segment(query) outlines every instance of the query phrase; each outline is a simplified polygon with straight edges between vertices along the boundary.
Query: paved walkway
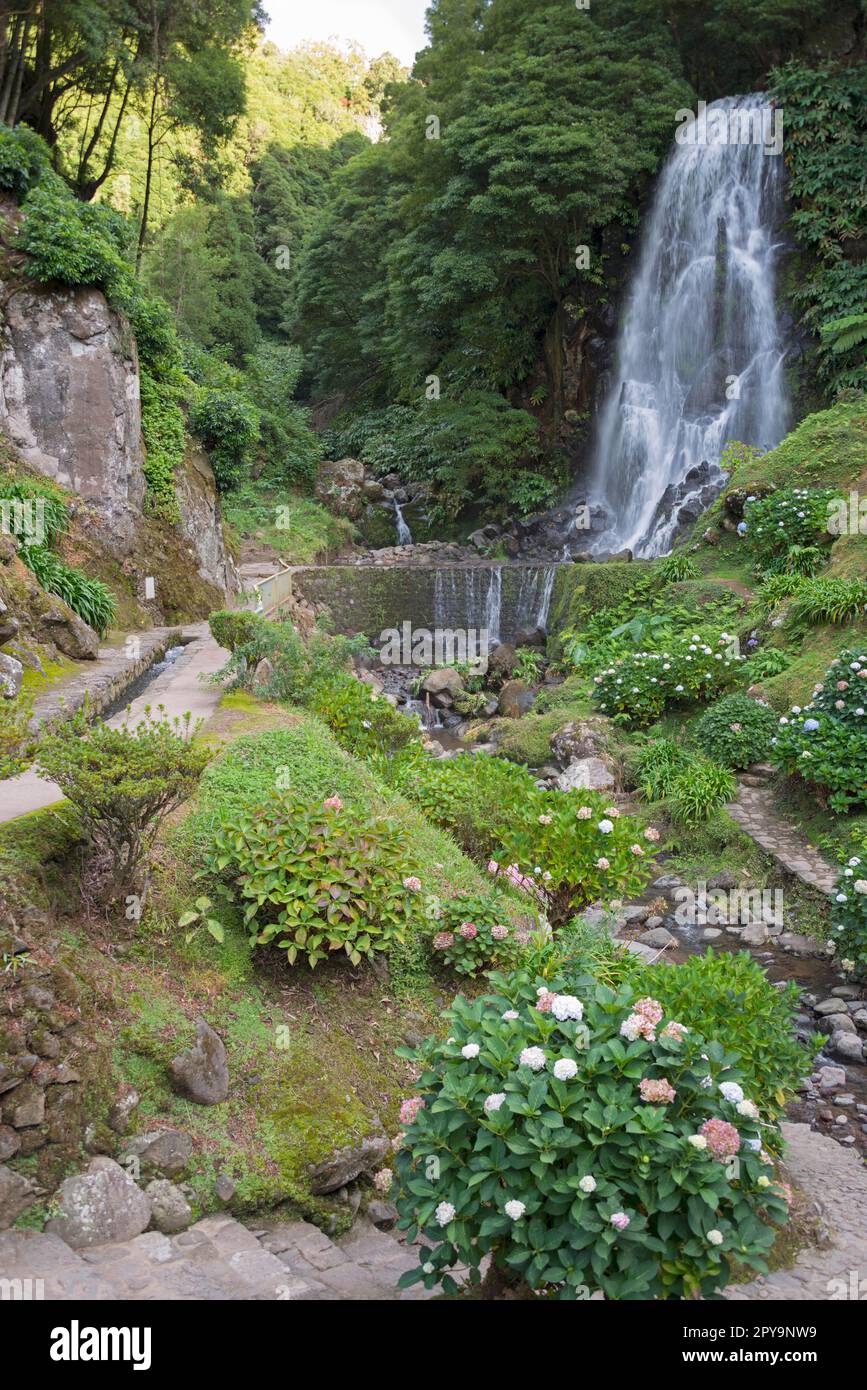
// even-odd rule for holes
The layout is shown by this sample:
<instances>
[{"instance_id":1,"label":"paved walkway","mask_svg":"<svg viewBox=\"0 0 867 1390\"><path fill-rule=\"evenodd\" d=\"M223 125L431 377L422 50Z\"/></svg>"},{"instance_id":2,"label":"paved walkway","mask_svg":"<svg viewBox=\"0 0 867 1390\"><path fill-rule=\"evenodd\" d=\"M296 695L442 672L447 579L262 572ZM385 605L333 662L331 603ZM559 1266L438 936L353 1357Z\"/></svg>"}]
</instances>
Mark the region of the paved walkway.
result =
<instances>
[{"instance_id":1,"label":"paved walkway","mask_svg":"<svg viewBox=\"0 0 867 1390\"><path fill-rule=\"evenodd\" d=\"M800 1252L792 1268L781 1270L742 1285L734 1285L725 1291L725 1297L732 1300L816 1300L867 1299L867 1168L854 1150L843 1148L830 1138L802 1124L783 1124L783 1132L787 1144L786 1167L796 1185L818 1206L829 1229L830 1242L827 1248L807 1247Z\"/></svg>"},{"instance_id":2,"label":"paved walkway","mask_svg":"<svg viewBox=\"0 0 867 1390\"><path fill-rule=\"evenodd\" d=\"M776 813L771 789L762 785L750 785L741 779L736 801L726 808L744 830L784 868L805 883L829 895L833 890L840 872L794 828ZM757 784L761 779L754 776L750 781Z\"/></svg>"},{"instance_id":3,"label":"paved walkway","mask_svg":"<svg viewBox=\"0 0 867 1390\"><path fill-rule=\"evenodd\" d=\"M171 1237L152 1231L127 1241L75 1251L54 1235L25 1230L0 1232L0 1274L4 1278L43 1280L45 1300L129 1300L412 1301L433 1296L420 1287L401 1292L395 1287L402 1272L417 1265L417 1252L366 1222L358 1223L344 1240L333 1242L316 1227L301 1221L270 1224L268 1231L251 1230L227 1214L204 1218L186 1231Z\"/></svg>"},{"instance_id":4,"label":"paved walkway","mask_svg":"<svg viewBox=\"0 0 867 1390\"><path fill-rule=\"evenodd\" d=\"M181 716L189 711L195 719L209 717L217 707L223 693L220 687L206 684L197 678L201 675L207 676L218 670L228 660L228 654L213 641L207 622L162 631L193 636L180 657L150 683L144 693L131 702L129 717L125 711L107 721L112 727L120 726L128 716L133 725L143 720L145 706L163 704L167 717ZM55 803L62 798L59 788L30 769L18 777L0 782L0 824Z\"/></svg>"}]
</instances>

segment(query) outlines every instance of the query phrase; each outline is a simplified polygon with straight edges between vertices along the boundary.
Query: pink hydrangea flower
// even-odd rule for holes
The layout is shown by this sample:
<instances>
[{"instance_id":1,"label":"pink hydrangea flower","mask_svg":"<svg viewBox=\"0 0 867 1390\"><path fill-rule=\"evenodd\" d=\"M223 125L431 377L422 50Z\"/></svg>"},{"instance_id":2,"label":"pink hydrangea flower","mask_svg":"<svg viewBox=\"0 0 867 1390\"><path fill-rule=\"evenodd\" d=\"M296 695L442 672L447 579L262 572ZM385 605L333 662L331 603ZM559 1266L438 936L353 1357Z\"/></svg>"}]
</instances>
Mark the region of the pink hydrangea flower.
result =
<instances>
[{"instance_id":1,"label":"pink hydrangea flower","mask_svg":"<svg viewBox=\"0 0 867 1390\"><path fill-rule=\"evenodd\" d=\"M639 1087L642 1100L655 1104L669 1104L676 1098L676 1092L666 1078L655 1079L649 1078L643 1078Z\"/></svg>"},{"instance_id":2,"label":"pink hydrangea flower","mask_svg":"<svg viewBox=\"0 0 867 1390\"><path fill-rule=\"evenodd\" d=\"M336 811L342 810L343 804L340 798L336 794L323 802L323 807L326 809L332 809Z\"/></svg>"},{"instance_id":3,"label":"pink hydrangea flower","mask_svg":"<svg viewBox=\"0 0 867 1390\"><path fill-rule=\"evenodd\" d=\"M623 1231L630 1225L630 1218L626 1213L620 1212L614 1212L609 1219L612 1226L619 1231Z\"/></svg>"},{"instance_id":4,"label":"pink hydrangea flower","mask_svg":"<svg viewBox=\"0 0 867 1390\"><path fill-rule=\"evenodd\" d=\"M491 928L491 935L494 940L500 941L506 939L509 934L509 928L504 925L496 925Z\"/></svg>"},{"instance_id":5,"label":"pink hydrangea flower","mask_svg":"<svg viewBox=\"0 0 867 1390\"><path fill-rule=\"evenodd\" d=\"M419 892L422 886L421 881L417 876L409 876L403 879L403 885L408 891Z\"/></svg>"},{"instance_id":6,"label":"pink hydrangea flower","mask_svg":"<svg viewBox=\"0 0 867 1390\"><path fill-rule=\"evenodd\" d=\"M497 861L492 859L488 861L487 869L490 874L497 874L499 867Z\"/></svg>"},{"instance_id":7,"label":"pink hydrangea flower","mask_svg":"<svg viewBox=\"0 0 867 1390\"><path fill-rule=\"evenodd\" d=\"M399 1113L399 1117L402 1124L407 1125L411 1125L415 1120L418 1114L425 1106L425 1100L421 1097L417 1096L406 1099L401 1105Z\"/></svg>"},{"instance_id":8,"label":"pink hydrangea flower","mask_svg":"<svg viewBox=\"0 0 867 1390\"><path fill-rule=\"evenodd\" d=\"M644 832L644 838L650 842L657 843L660 839L660 832L654 827L648 827Z\"/></svg>"},{"instance_id":9,"label":"pink hydrangea flower","mask_svg":"<svg viewBox=\"0 0 867 1390\"><path fill-rule=\"evenodd\" d=\"M466 940L472 940L478 935L478 927L473 923L469 922L464 922L459 929L459 934Z\"/></svg>"},{"instance_id":10,"label":"pink hydrangea flower","mask_svg":"<svg viewBox=\"0 0 867 1390\"><path fill-rule=\"evenodd\" d=\"M544 989L539 995L537 999L536 1008L540 1011L544 1013L550 1012L555 998L555 993Z\"/></svg>"},{"instance_id":11,"label":"pink hydrangea flower","mask_svg":"<svg viewBox=\"0 0 867 1390\"><path fill-rule=\"evenodd\" d=\"M453 947L455 939L453 933L446 931L435 934L432 945L435 950L447 950Z\"/></svg>"},{"instance_id":12,"label":"pink hydrangea flower","mask_svg":"<svg viewBox=\"0 0 867 1390\"><path fill-rule=\"evenodd\" d=\"M699 1131L707 1140L709 1150L713 1157L721 1161L725 1161L738 1153L740 1148L740 1135L736 1128L725 1120L713 1118L704 1122Z\"/></svg>"},{"instance_id":13,"label":"pink hydrangea flower","mask_svg":"<svg viewBox=\"0 0 867 1390\"><path fill-rule=\"evenodd\" d=\"M581 806L576 813L577 819L590 819L593 813L592 808L585 806Z\"/></svg>"},{"instance_id":14,"label":"pink hydrangea flower","mask_svg":"<svg viewBox=\"0 0 867 1390\"><path fill-rule=\"evenodd\" d=\"M610 862L606 857L601 857L596 862L596 867L604 872L610 868Z\"/></svg>"},{"instance_id":15,"label":"pink hydrangea flower","mask_svg":"<svg viewBox=\"0 0 867 1390\"><path fill-rule=\"evenodd\" d=\"M630 1041L634 1041L641 1037L650 1042L654 1042L656 1037L654 1026L649 1019L638 1013L631 1013L620 1026L620 1034Z\"/></svg>"},{"instance_id":16,"label":"pink hydrangea flower","mask_svg":"<svg viewBox=\"0 0 867 1390\"><path fill-rule=\"evenodd\" d=\"M662 1029L660 1036L664 1038L668 1038L680 1042L689 1030L679 1022L671 1021Z\"/></svg>"},{"instance_id":17,"label":"pink hydrangea flower","mask_svg":"<svg viewBox=\"0 0 867 1390\"><path fill-rule=\"evenodd\" d=\"M643 847L637 843L630 846L631 853L635 856L643 856L645 852Z\"/></svg>"},{"instance_id":18,"label":"pink hydrangea flower","mask_svg":"<svg viewBox=\"0 0 867 1390\"><path fill-rule=\"evenodd\" d=\"M654 1026L662 1020L663 1014L663 1008L659 1002L650 997L646 997L637 1001L633 1007L634 1011L646 1019Z\"/></svg>"}]
</instances>

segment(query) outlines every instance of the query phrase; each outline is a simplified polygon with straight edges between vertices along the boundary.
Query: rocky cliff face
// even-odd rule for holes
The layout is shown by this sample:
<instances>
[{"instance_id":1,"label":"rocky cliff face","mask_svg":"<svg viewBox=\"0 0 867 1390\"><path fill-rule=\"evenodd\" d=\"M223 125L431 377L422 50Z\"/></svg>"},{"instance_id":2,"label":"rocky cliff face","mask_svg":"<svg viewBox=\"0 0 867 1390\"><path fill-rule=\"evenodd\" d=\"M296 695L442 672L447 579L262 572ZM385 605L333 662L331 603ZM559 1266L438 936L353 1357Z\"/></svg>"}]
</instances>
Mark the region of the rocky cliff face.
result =
<instances>
[{"instance_id":1,"label":"rocky cliff face","mask_svg":"<svg viewBox=\"0 0 867 1390\"><path fill-rule=\"evenodd\" d=\"M134 338L125 320L111 309L101 292L92 288L52 289L14 280L2 286L2 330L0 334L0 429L26 464L80 497L94 526L96 543L117 562L137 561L150 574L145 552L153 526L143 515L146 487L140 405L139 372ZM196 451L188 457L176 480L180 517L175 536L163 540L206 586L219 590L219 596L238 588L237 571L226 549L215 482L207 457Z\"/></svg>"}]
</instances>

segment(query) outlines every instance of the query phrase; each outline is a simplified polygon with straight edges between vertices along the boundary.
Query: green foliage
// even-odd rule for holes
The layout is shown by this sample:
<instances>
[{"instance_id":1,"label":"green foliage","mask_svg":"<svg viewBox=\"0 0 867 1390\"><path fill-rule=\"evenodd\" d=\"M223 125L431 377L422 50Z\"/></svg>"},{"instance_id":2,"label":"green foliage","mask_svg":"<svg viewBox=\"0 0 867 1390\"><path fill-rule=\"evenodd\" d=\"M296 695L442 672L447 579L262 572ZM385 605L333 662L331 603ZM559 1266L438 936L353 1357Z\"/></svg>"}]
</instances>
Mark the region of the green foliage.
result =
<instances>
[{"instance_id":1,"label":"green foliage","mask_svg":"<svg viewBox=\"0 0 867 1390\"><path fill-rule=\"evenodd\" d=\"M839 813L845 813L850 806L867 803L867 656L864 651L844 650L832 664L823 681L815 687L812 700L806 707L794 706L789 715L780 718L772 744L771 760L790 773L797 773L805 780L827 790L830 808Z\"/></svg>"},{"instance_id":2,"label":"green foliage","mask_svg":"<svg viewBox=\"0 0 867 1390\"><path fill-rule=\"evenodd\" d=\"M692 956L675 969L663 964L650 967L642 983L662 1003L668 1013L706 1036L725 1037L727 1046L738 1055L738 1066L745 1091L754 1099L762 1114L777 1122L809 1073L821 1041L817 1038L807 1048L797 1040L798 989L791 980L781 990L770 981L760 963L746 951L735 955L708 950L704 956Z\"/></svg>"},{"instance_id":3,"label":"green foliage","mask_svg":"<svg viewBox=\"0 0 867 1390\"><path fill-rule=\"evenodd\" d=\"M22 772L32 758L34 747L28 732L28 726L32 713L32 697L24 694L14 699L0 697L0 780L11 778Z\"/></svg>"},{"instance_id":4,"label":"green foliage","mask_svg":"<svg viewBox=\"0 0 867 1390\"><path fill-rule=\"evenodd\" d=\"M251 945L276 944L291 965L301 956L312 967L336 952L344 952L354 966L405 938L415 917L420 914L419 882L413 875L402 830L394 821L344 807L339 797L331 797L319 806L294 793L276 792L267 802L237 817L228 817L213 838L211 866L231 882L247 904L243 918L251 931Z\"/></svg>"},{"instance_id":5,"label":"green foliage","mask_svg":"<svg viewBox=\"0 0 867 1390\"><path fill-rule=\"evenodd\" d=\"M87 725L87 708L41 737L37 752L37 765L42 775L56 783L74 807L88 841L89 857L98 876L97 896L107 904L135 888L163 819L191 796L210 757L208 750L192 741L193 729L190 718L167 720L160 705L155 716L148 707L143 720L135 726Z\"/></svg>"},{"instance_id":6,"label":"green foliage","mask_svg":"<svg viewBox=\"0 0 867 1390\"><path fill-rule=\"evenodd\" d=\"M317 687L304 702L328 725L342 747L361 757L392 753L420 739L417 720L395 710L388 701L349 673L341 673Z\"/></svg>"},{"instance_id":7,"label":"green foliage","mask_svg":"<svg viewBox=\"0 0 867 1390\"><path fill-rule=\"evenodd\" d=\"M172 392L143 369L140 375L142 432L146 448L144 471L148 487L148 502L154 513L170 521L177 520L179 514L174 484L175 470L183 462L186 435L184 415Z\"/></svg>"},{"instance_id":8,"label":"green foliage","mask_svg":"<svg viewBox=\"0 0 867 1390\"><path fill-rule=\"evenodd\" d=\"M735 797L737 787L736 780L730 769L707 760L696 760L673 778L670 784L668 798L672 819L683 826L692 827L710 819L715 812Z\"/></svg>"},{"instance_id":9,"label":"green foliage","mask_svg":"<svg viewBox=\"0 0 867 1390\"><path fill-rule=\"evenodd\" d=\"M698 565L682 550L671 553L660 562L660 573L667 582L678 582L697 578L699 574Z\"/></svg>"},{"instance_id":10,"label":"green foliage","mask_svg":"<svg viewBox=\"0 0 867 1390\"><path fill-rule=\"evenodd\" d=\"M208 620L211 633L214 639L220 647L233 653L239 648L250 644L254 641L263 621L259 616L249 610L221 610L210 615Z\"/></svg>"},{"instance_id":11,"label":"green foliage","mask_svg":"<svg viewBox=\"0 0 867 1390\"><path fill-rule=\"evenodd\" d=\"M209 915L213 904L208 896L201 896L195 900L194 908L183 913L177 923L179 929L192 928L185 934L185 941L188 945L195 937L200 928L204 927L208 934L216 941L221 944L225 941L225 931L219 920Z\"/></svg>"},{"instance_id":12,"label":"green foliage","mask_svg":"<svg viewBox=\"0 0 867 1390\"><path fill-rule=\"evenodd\" d=\"M22 546L32 543L49 546L66 531L68 521L68 510L65 498L59 488L48 480L21 474L5 474L0 470L0 504L3 508L3 532L16 536ZM40 525L43 532L42 540L37 538L37 529Z\"/></svg>"},{"instance_id":13,"label":"green foliage","mask_svg":"<svg viewBox=\"0 0 867 1390\"><path fill-rule=\"evenodd\" d=\"M777 717L769 707L743 694L730 694L712 705L696 723L693 730L696 741L709 757L725 767L742 769L767 757L772 737L777 729Z\"/></svg>"},{"instance_id":14,"label":"green foliage","mask_svg":"<svg viewBox=\"0 0 867 1390\"><path fill-rule=\"evenodd\" d=\"M250 454L259 438L259 421L257 413L249 401L234 392L226 390L206 391L195 403L190 413L190 427L199 437L210 455L217 485L221 491L230 491L240 483L249 469Z\"/></svg>"},{"instance_id":15,"label":"green foliage","mask_svg":"<svg viewBox=\"0 0 867 1390\"><path fill-rule=\"evenodd\" d=\"M418 750L412 750L395 759L389 773L393 785L422 809L428 819L452 833L460 846L483 864L499 852L503 827L521 804L539 795L534 780L525 769L499 758L462 753L448 760L430 759Z\"/></svg>"},{"instance_id":16,"label":"green foliage","mask_svg":"<svg viewBox=\"0 0 867 1390\"><path fill-rule=\"evenodd\" d=\"M437 930L431 941L433 952L460 975L474 976L492 969L511 969L517 965L526 948L529 934L506 921L505 904L494 894L456 892L436 902L435 916Z\"/></svg>"},{"instance_id":17,"label":"green foliage","mask_svg":"<svg viewBox=\"0 0 867 1390\"><path fill-rule=\"evenodd\" d=\"M793 617L811 624L824 623L842 624L857 619L867 612L867 580L858 578L846 579L835 575L808 580L797 590L792 610Z\"/></svg>"},{"instance_id":18,"label":"green foliage","mask_svg":"<svg viewBox=\"0 0 867 1390\"><path fill-rule=\"evenodd\" d=\"M22 205L24 219L17 234L17 246L28 255L27 269L33 278L42 282L58 282L68 286L94 285L106 291L110 299L127 285L131 272L116 243L113 222L109 221L110 210L102 211L99 207L78 203L60 183L38 184L27 195Z\"/></svg>"},{"instance_id":19,"label":"green foliage","mask_svg":"<svg viewBox=\"0 0 867 1390\"><path fill-rule=\"evenodd\" d=\"M806 326L821 335L818 351L819 373L830 394L847 389L863 390L867 384L863 338L852 313L867 301L867 266L859 249L865 192L863 151L867 102L867 75L862 64L807 66L803 60L794 60L772 72L771 91L786 114L786 159L790 177L789 187L796 209L791 218L792 231L810 256L805 275L792 296Z\"/></svg>"},{"instance_id":20,"label":"green foliage","mask_svg":"<svg viewBox=\"0 0 867 1390\"><path fill-rule=\"evenodd\" d=\"M116 617L117 605L113 593L102 581L85 575L82 571L68 565L45 547L35 546L20 546L19 555L46 591L56 594L102 637Z\"/></svg>"},{"instance_id":21,"label":"green foliage","mask_svg":"<svg viewBox=\"0 0 867 1390\"><path fill-rule=\"evenodd\" d=\"M692 764L694 758L683 745L667 738L654 738L641 746L633 760L634 773L643 797L649 801L659 801L669 794L672 782Z\"/></svg>"},{"instance_id":22,"label":"green foliage","mask_svg":"<svg viewBox=\"0 0 867 1390\"><path fill-rule=\"evenodd\" d=\"M528 647L522 647L517 650L515 663L513 671L513 678L532 684L538 682L541 677L545 664L545 658L544 653Z\"/></svg>"},{"instance_id":23,"label":"green foliage","mask_svg":"<svg viewBox=\"0 0 867 1390\"><path fill-rule=\"evenodd\" d=\"M653 723L669 705L711 699L733 680L741 656L730 653L732 644L730 635L722 632L715 642L716 650L698 633L676 637L663 651L641 651L621 658L594 678L591 694L600 711L620 723L643 726Z\"/></svg>"},{"instance_id":24,"label":"green foliage","mask_svg":"<svg viewBox=\"0 0 867 1390\"><path fill-rule=\"evenodd\" d=\"M842 968L860 980L867 977L867 862L859 854L850 858L842 870L836 886L833 900L834 920L833 929L837 960L842 964Z\"/></svg>"},{"instance_id":25,"label":"green foliage","mask_svg":"<svg viewBox=\"0 0 867 1390\"><path fill-rule=\"evenodd\" d=\"M584 1298L597 1289L610 1299L691 1298L716 1293L729 1279L732 1258L761 1270L774 1237L772 1223L786 1220L787 1204L774 1188L766 1148L779 1142L767 1116L752 1108L743 1116L719 1087L742 1079L736 1055L727 1050L728 1038L681 1030L671 1018L658 1034L647 1018L661 1020L662 1010L653 999L639 1000L628 985L614 992L586 976L546 979L521 971L492 977L493 992L471 1002L459 996L447 1014L448 1042L427 1042L416 1055L422 1069L415 1098L404 1106L405 1137L395 1159L399 1225L410 1241L424 1234L418 1266L399 1282L455 1290L449 1270L459 1263L469 1266L471 1280L478 1283L480 1262L490 1255L495 1275L564 1299ZM734 1176L725 1158L735 1153L739 1160ZM690 1142L698 1135L709 1140L703 1149Z\"/></svg>"},{"instance_id":26,"label":"green foliage","mask_svg":"<svg viewBox=\"0 0 867 1390\"><path fill-rule=\"evenodd\" d=\"M839 496L834 488L816 488L783 487L765 497L748 499L744 509L746 543L758 570L767 574L784 572L803 573L803 568L788 566L788 557L792 547L798 547L799 558L805 546L811 550L823 542L828 548L831 538L828 528L830 509Z\"/></svg>"},{"instance_id":27,"label":"green foliage","mask_svg":"<svg viewBox=\"0 0 867 1390\"><path fill-rule=\"evenodd\" d=\"M792 657L781 648L767 647L755 652L747 658L741 670L741 676L745 684L749 686L780 674L787 670L792 662ZM768 584L775 583L778 577L774 577Z\"/></svg>"},{"instance_id":28,"label":"green foliage","mask_svg":"<svg viewBox=\"0 0 867 1390\"><path fill-rule=\"evenodd\" d=\"M30 128L22 125L12 129L0 122L0 188L11 194L20 202L35 187L42 182L49 183L56 177L51 167L50 151L41 138Z\"/></svg>"}]
</instances>

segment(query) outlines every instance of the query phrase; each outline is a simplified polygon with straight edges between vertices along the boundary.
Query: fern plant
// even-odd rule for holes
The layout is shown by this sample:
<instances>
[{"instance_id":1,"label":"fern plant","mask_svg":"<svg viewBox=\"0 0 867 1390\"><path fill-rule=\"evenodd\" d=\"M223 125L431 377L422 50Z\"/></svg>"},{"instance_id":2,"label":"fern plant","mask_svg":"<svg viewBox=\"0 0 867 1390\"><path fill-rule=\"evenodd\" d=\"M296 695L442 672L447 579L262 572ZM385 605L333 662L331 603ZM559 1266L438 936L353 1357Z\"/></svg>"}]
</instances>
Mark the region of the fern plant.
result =
<instances>
[{"instance_id":1,"label":"fern plant","mask_svg":"<svg viewBox=\"0 0 867 1390\"><path fill-rule=\"evenodd\" d=\"M82 571L68 565L43 546L20 547L19 555L46 591L54 594L62 600L102 637L116 617L117 607L114 595L102 581L85 575Z\"/></svg>"},{"instance_id":2,"label":"fern plant","mask_svg":"<svg viewBox=\"0 0 867 1390\"><path fill-rule=\"evenodd\" d=\"M683 550L674 552L663 559L660 565L660 573L667 582L680 582L696 578L700 575L697 565Z\"/></svg>"}]
</instances>

